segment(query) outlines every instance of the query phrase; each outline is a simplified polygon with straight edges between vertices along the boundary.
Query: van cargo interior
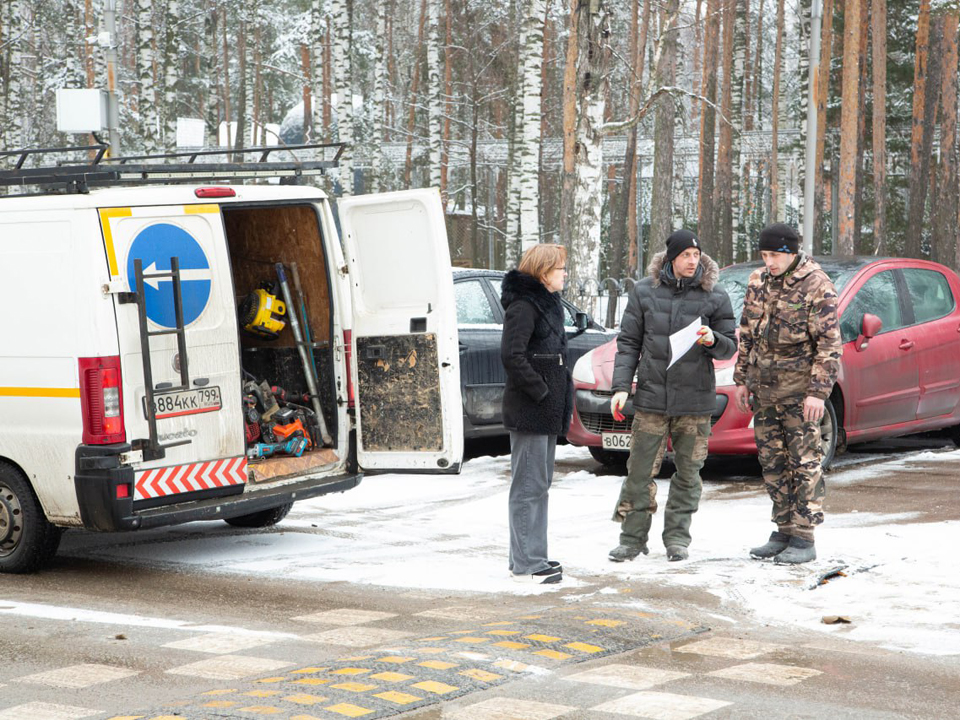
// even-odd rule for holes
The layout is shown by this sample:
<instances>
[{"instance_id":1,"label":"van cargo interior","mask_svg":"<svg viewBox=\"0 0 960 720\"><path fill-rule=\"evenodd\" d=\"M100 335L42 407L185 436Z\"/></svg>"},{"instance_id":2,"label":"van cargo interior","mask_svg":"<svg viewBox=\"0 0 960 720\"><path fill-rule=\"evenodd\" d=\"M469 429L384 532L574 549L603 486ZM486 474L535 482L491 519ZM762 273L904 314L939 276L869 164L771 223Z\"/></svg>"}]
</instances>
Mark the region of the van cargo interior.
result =
<instances>
[{"instance_id":1,"label":"van cargo interior","mask_svg":"<svg viewBox=\"0 0 960 720\"><path fill-rule=\"evenodd\" d=\"M278 280L277 263L283 263L293 301L277 319L284 322L284 327L271 338L269 329L256 333L240 329L241 360L245 379L244 393L249 405L253 395L260 398L255 409L261 416L260 428L247 431L249 466L257 482L301 474L337 462L336 382L332 350L332 312L329 277L317 211L309 203L265 206L226 206L222 209L234 283L235 299L238 307L261 287L286 305ZM305 368L296 343L291 321L294 311L299 321L300 329L316 367L318 399L333 447L323 447L314 433L312 447L301 454L289 451L279 431L273 436L270 418L263 419L263 399L260 391L247 395L251 383L280 390L276 394L280 406L307 418L312 405ZM297 269L301 294L296 291L292 270L295 263Z\"/></svg>"}]
</instances>

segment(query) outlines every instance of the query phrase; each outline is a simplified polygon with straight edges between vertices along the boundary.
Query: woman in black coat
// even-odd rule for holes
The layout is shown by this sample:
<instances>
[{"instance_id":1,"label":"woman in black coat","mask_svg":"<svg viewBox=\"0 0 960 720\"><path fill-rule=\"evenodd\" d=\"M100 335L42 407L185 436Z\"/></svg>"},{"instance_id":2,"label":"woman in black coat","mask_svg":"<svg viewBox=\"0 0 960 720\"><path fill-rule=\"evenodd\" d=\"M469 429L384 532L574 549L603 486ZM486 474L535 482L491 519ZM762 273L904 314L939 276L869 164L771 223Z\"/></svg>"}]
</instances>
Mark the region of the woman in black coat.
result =
<instances>
[{"instance_id":1,"label":"woman in black coat","mask_svg":"<svg viewBox=\"0 0 960 720\"><path fill-rule=\"evenodd\" d=\"M562 570L560 563L547 559L547 526L548 492L552 480L557 437L566 434L572 414L573 386L566 355L567 341L564 326L564 312L559 296L564 284L566 251L561 245L539 244L526 251L517 269L508 272L503 281L501 301L505 310L501 354L507 377L504 391L502 412L504 427L510 431L512 480L509 501L510 546L509 568L515 580L548 584L561 582Z\"/></svg>"}]
</instances>

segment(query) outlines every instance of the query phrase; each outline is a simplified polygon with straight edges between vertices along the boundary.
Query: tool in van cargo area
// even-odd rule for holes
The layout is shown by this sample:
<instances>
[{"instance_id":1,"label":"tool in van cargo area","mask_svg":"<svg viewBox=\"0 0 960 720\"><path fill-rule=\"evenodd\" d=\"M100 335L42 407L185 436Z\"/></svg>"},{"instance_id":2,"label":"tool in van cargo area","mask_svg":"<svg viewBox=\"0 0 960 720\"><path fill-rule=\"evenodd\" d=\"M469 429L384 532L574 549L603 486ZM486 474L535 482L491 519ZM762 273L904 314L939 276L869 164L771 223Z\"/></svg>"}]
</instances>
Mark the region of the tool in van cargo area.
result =
<instances>
[{"instance_id":1,"label":"tool in van cargo area","mask_svg":"<svg viewBox=\"0 0 960 720\"><path fill-rule=\"evenodd\" d=\"M308 439L308 448L311 444L308 431L304 426L299 418L286 425L274 425L272 429L275 436L281 442L299 435Z\"/></svg>"},{"instance_id":2,"label":"tool in van cargo area","mask_svg":"<svg viewBox=\"0 0 960 720\"><path fill-rule=\"evenodd\" d=\"M276 289L266 282L242 299L238 312L239 320L242 328L248 332L267 339L275 340L287 324L279 318L286 315L286 305L276 297Z\"/></svg>"},{"instance_id":3,"label":"tool in van cargo area","mask_svg":"<svg viewBox=\"0 0 960 720\"><path fill-rule=\"evenodd\" d=\"M309 356L313 367L314 375L319 378L314 355L312 351L313 345L312 333L310 329L305 297L300 280L297 262L290 263L292 277L300 308L300 312L303 319L303 330L304 338L310 348Z\"/></svg>"},{"instance_id":4,"label":"tool in van cargo area","mask_svg":"<svg viewBox=\"0 0 960 720\"><path fill-rule=\"evenodd\" d=\"M253 445L247 449L247 456L248 460L258 460L267 458L279 453L289 455L296 457L300 457L306 449L308 442L306 438L302 437L296 437L285 442L273 443L258 443Z\"/></svg>"},{"instance_id":5,"label":"tool in van cargo area","mask_svg":"<svg viewBox=\"0 0 960 720\"><path fill-rule=\"evenodd\" d=\"M309 354L307 346L304 342L295 306L293 302L290 288L283 263L276 263L276 269L284 299L290 311L289 316L291 328L301 359L312 405L316 414L323 443L327 447L332 447L333 441L327 429L318 394L318 382L313 363L310 359L312 355L312 347Z\"/></svg>"}]
</instances>

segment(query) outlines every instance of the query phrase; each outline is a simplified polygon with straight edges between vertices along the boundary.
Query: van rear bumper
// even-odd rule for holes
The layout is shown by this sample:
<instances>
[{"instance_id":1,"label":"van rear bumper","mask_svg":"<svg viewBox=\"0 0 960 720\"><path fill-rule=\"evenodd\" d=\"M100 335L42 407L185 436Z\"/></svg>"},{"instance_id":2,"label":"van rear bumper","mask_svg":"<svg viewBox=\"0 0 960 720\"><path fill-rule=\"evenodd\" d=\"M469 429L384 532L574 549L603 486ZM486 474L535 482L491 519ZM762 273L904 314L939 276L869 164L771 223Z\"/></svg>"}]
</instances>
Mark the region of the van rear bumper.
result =
<instances>
[{"instance_id":1,"label":"van rear bumper","mask_svg":"<svg viewBox=\"0 0 960 720\"><path fill-rule=\"evenodd\" d=\"M322 478L308 478L301 481L269 487L260 487L252 492L250 486L243 486L243 492L223 497L210 497L145 509L134 509L133 496L135 474L132 467L120 465L120 455L131 450L129 443L99 446L79 445L76 454L75 488L82 521L85 529L104 532L127 531L173 525L194 521L220 519L253 513L278 507L287 503L335 492L343 492L357 486L364 475L358 472ZM118 497L117 487L125 484L129 486L119 493L127 497Z\"/></svg>"}]
</instances>

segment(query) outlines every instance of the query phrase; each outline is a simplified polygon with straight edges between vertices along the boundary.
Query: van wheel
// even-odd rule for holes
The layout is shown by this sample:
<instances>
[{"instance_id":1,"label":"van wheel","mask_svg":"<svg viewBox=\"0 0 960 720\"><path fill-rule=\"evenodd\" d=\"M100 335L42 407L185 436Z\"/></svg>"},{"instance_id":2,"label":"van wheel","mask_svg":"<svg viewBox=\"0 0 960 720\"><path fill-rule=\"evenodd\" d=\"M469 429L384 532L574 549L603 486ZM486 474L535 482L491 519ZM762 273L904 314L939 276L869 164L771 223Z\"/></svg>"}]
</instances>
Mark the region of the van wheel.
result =
<instances>
[{"instance_id":1,"label":"van wheel","mask_svg":"<svg viewBox=\"0 0 960 720\"><path fill-rule=\"evenodd\" d=\"M822 452L823 452L821 465L824 470L829 469L835 458L837 450L839 431L837 416L832 400L828 399L824 404L825 412L820 425Z\"/></svg>"},{"instance_id":2,"label":"van wheel","mask_svg":"<svg viewBox=\"0 0 960 720\"><path fill-rule=\"evenodd\" d=\"M225 522L235 527L254 528L260 528L272 526L278 523L285 518L292 508L293 503L287 503L279 507L239 516L229 518L225 518Z\"/></svg>"},{"instance_id":3,"label":"van wheel","mask_svg":"<svg viewBox=\"0 0 960 720\"><path fill-rule=\"evenodd\" d=\"M615 467L625 465L630 454L626 452L611 451L596 447L590 446L588 449L592 457L598 462L605 466L611 466Z\"/></svg>"},{"instance_id":4,"label":"van wheel","mask_svg":"<svg viewBox=\"0 0 960 720\"><path fill-rule=\"evenodd\" d=\"M6 463L0 463L0 573L28 573L39 569L54 557L60 542L61 530L47 521L42 508L29 483L19 470Z\"/></svg>"}]
</instances>

